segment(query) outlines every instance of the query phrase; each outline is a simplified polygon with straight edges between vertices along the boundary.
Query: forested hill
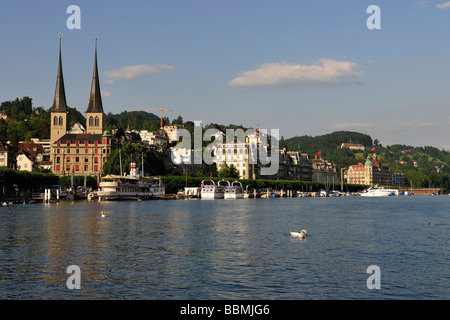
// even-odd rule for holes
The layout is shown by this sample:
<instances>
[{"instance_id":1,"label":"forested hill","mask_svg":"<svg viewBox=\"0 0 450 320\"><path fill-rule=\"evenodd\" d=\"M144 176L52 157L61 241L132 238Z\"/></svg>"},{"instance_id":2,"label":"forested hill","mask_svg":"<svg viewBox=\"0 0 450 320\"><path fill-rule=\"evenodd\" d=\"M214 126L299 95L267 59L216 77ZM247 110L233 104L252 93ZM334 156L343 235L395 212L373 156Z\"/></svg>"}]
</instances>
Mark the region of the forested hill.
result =
<instances>
[{"instance_id":1,"label":"forested hill","mask_svg":"<svg viewBox=\"0 0 450 320\"><path fill-rule=\"evenodd\" d=\"M288 150L295 151L300 150L301 153L306 153L313 157L320 151L321 156L328 161L335 162L339 170L342 167L347 167L350 165L355 164L362 160L364 156L367 156L367 152L373 147L373 139L368 135L356 132L346 131L339 131L328 134L313 137L311 136L299 136L287 139L281 139L280 144L280 148L284 147ZM347 148L340 148L342 143L349 143L362 144L365 148L366 154L362 151L356 152ZM361 158L361 160L356 159Z\"/></svg>"},{"instance_id":2,"label":"forested hill","mask_svg":"<svg viewBox=\"0 0 450 320\"><path fill-rule=\"evenodd\" d=\"M368 135L356 132L346 131L339 131L332 133L314 137L310 136L299 136L290 138L285 140L285 145L287 149L292 150L297 150L300 146L300 150L305 153L314 154L318 151L318 146L324 152L340 147L342 142L361 144L367 147L372 146L373 142L371 137Z\"/></svg>"}]
</instances>

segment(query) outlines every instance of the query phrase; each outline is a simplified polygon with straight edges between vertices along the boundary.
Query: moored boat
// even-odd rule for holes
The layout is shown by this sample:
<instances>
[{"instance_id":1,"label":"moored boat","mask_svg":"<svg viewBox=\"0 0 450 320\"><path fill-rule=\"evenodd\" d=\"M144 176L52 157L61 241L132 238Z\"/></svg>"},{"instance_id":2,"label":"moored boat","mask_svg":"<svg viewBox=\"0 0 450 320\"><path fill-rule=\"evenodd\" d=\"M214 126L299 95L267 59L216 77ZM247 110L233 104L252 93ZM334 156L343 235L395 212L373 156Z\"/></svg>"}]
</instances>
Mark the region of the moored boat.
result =
<instances>
[{"instance_id":1,"label":"moored boat","mask_svg":"<svg viewBox=\"0 0 450 320\"><path fill-rule=\"evenodd\" d=\"M99 182L99 190L95 193L99 200L144 200L163 197L165 194L165 188L160 178L152 177L145 177L140 175L139 170L133 161L131 165L130 175L108 175L101 178L101 182Z\"/></svg>"},{"instance_id":2,"label":"moored boat","mask_svg":"<svg viewBox=\"0 0 450 320\"><path fill-rule=\"evenodd\" d=\"M201 199L205 200L206 199L224 199L225 187L222 185L216 185L214 181L212 180L203 180L201 184L201 188L200 195Z\"/></svg>"},{"instance_id":3,"label":"moored boat","mask_svg":"<svg viewBox=\"0 0 450 320\"><path fill-rule=\"evenodd\" d=\"M370 187L365 191L361 192L361 196L364 197L380 197L393 196L397 194L395 189L387 189L380 187Z\"/></svg>"},{"instance_id":4,"label":"moored boat","mask_svg":"<svg viewBox=\"0 0 450 320\"><path fill-rule=\"evenodd\" d=\"M224 199L243 199L244 197L244 190L242 185L239 181L235 181L225 189Z\"/></svg>"}]
</instances>

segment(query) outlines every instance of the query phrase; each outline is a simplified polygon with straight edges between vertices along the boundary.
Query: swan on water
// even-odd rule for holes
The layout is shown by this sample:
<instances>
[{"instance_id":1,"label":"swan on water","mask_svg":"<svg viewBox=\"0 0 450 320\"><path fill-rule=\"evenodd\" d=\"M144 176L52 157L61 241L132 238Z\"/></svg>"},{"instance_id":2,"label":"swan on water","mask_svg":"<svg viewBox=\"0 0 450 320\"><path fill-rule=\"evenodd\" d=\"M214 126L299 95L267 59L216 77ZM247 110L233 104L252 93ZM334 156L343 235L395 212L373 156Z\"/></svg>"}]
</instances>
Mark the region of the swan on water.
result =
<instances>
[{"instance_id":1,"label":"swan on water","mask_svg":"<svg viewBox=\"0 0 450 320\"><path fill-rule=\"evenodd\" d=\"M104 218L105 216L106 215L102 212L104 211L101 211L101 217Z\"/></svg>"},{"instance_id":2,"label":"swan on water","mask_svg":"<svg viewBox=\"0 0 450 320\"><path fill-rule=\"evenodd\" d=\"M307 234L307 231L303 229L304 230L302 230L299 232L290 232L291 236L295 237L299 237L301 239L305 238Z\"/></svg>"}]
</instances>

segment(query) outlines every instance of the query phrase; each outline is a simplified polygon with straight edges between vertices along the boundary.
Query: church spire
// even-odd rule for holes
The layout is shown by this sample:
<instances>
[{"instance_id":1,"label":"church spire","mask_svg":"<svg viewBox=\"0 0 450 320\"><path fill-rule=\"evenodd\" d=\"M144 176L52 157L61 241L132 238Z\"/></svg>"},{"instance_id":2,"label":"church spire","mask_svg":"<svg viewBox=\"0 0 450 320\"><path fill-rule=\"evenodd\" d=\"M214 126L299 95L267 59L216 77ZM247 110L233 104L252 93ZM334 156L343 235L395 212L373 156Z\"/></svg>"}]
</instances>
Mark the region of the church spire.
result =
<instances>
[{"instance_id":1,"label":"church spire","mask_svg":"<svg viewBox=\"0 0 450 320\"><path fill-rule=\"evenodd\" d=\"M97 38L95 38L95 57L94 68L93 77L90 96L87 112L88 113L103 113L103 109L101 95L99 80L98 72L97 59Z\"/></svg>"},{"instance_id":2,"label":"church spire","mask_svg":"<svg viewBox=\"0 0 450 320\"><path fill-rule=\"evenodd\" d=\"M61 113L67 112L67 106L65 92L63 74L62 66L61 47L61 37L62 33L59 33L60 38L59 57L59 64L58 69L56 86L54 100L51 111L54 112L63 112Z\"/></svg>"}]
</instances>

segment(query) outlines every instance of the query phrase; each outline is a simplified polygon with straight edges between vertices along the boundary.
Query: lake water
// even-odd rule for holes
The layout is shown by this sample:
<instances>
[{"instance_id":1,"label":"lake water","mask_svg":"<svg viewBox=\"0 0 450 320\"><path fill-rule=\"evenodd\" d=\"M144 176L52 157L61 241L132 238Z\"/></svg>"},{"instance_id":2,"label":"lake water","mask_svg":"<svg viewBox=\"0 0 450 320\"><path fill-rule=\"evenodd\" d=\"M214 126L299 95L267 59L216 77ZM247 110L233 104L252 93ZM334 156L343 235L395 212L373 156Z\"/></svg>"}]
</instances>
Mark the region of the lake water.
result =
<instances>
[{"instance_id":1,"label":"lake water","mask_svg":"<svg viewBox=\"0 0 450 320\"><path fill-rule=\"evenodd\" d=\"M118 202L65 202L57 204L31 204L0 207L0 299L203 299L240 299L244 300L315 299L450 299L450 218L450 196L412 196L408 197L367 198L356 197L322 198L215 200L166 200ZM67 266L77 265L81 271L81 289L68 290L66 283L68 277ZM368 289L367 280L372 274L366 271L371 264L379 267L380 289ZM308 230L307 239L292 238L289 231Z\"/></svg>"}]
</instances>

